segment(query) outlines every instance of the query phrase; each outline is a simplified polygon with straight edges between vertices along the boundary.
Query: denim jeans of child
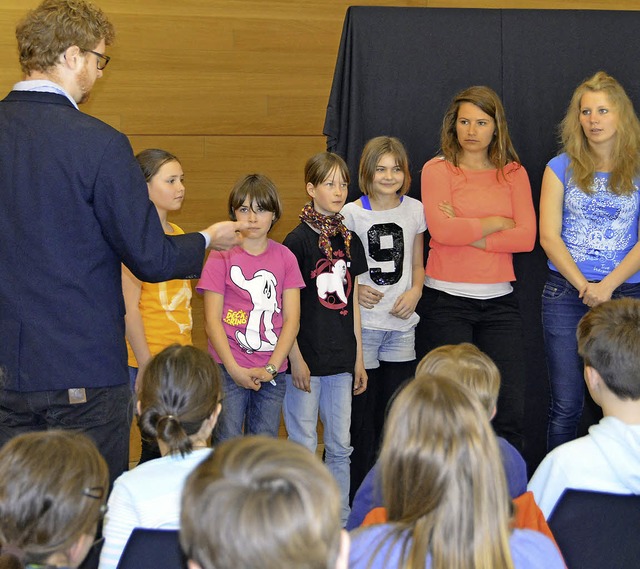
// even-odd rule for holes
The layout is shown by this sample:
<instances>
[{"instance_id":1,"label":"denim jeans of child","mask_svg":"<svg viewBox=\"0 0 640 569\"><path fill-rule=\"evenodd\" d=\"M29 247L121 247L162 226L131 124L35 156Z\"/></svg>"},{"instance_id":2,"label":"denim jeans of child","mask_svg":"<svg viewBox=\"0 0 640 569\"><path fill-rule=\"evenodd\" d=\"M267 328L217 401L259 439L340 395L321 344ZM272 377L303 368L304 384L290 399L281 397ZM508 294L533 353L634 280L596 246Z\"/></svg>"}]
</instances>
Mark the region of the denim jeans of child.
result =
<instances>
[{"instance_id":1,"label":"denim jeans of child","mask_svg":"<svg viewBox=\"0 0 640 569\"><path fill-rule=\"evenodd\" d=\"M336 480L341 493L342 511L342 525L346 524L349 513L350 463L350 456L353 450L350 443L351 406L353 383L352 373L344 373L327 376L311 376L311 393L303 391L294 386L290 375L286 375L287 387L283 408L286 428L290 439L303 445L312 452L316 452L317 442L317 424L319 415L324 428L325 464Z\"/></svg>"},{"instance_id":2,"label":"denim jeans of child","mask_svg":"<svg viewBox=\"0 0 640 569\"><path fill-rule=\"evenodd\" d=\"M223 393L222 408L214 434L214 442L220 442L244 434L260 434L277 437L280 425L282 405L286 387L285 374L281 373L275 377L275 386L268 382L262 383L258 391L247 389L236 384L222 364L220 367L223 379Z\"/></svg>"}]
</instances>

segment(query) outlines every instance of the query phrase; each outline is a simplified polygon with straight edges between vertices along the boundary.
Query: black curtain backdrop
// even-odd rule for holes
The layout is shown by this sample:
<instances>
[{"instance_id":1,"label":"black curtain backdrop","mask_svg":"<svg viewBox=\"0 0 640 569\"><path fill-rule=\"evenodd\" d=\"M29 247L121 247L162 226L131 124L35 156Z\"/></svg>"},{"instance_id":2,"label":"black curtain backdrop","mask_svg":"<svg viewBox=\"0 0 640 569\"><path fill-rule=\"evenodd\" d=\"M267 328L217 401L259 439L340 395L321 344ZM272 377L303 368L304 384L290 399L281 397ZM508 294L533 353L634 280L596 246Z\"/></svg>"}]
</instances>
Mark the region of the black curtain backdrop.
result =
<instances>
[{"instance_id":1,"label":"black curtain backdrop","mask_svg":"<svg viewBox=\"0 0 640 569\"><path fill-rule=\"evenodd\" d=\"M548 160L558 152L557 128L576 86L598 70L605 70L621 82L636 105L640 94L640 12L616 11L524 10L352 7L347 10L324 127L328 149L344 156L352 174L348 200L358 199L357 170L360 155L365 142L376 135L395 135L403 141L410 156L412 180L410 195L420 200L420 171L424 163L438 152L441 120L453 95L468 86L482 84L494 88L503 99L513 142L530 177L534 202L537 211L543 171ZM538 244L532 253L515 255L516 284L524 325L528 375L526 413L525 456L531 472L545 455L548 387L540 318L540 296L546 273L546 257Z\"/></svg>"}]
</instances>

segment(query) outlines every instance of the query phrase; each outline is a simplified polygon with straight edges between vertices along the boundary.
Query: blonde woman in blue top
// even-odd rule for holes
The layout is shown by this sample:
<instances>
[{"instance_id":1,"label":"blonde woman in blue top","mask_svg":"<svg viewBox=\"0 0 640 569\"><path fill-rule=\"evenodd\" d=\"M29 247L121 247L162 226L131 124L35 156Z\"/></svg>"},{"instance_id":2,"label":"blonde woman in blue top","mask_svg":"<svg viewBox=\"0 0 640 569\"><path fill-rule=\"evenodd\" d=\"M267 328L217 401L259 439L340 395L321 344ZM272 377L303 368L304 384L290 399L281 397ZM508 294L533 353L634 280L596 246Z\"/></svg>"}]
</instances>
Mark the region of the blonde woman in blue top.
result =
<instances>
[{"instance_id":1,"label":"blonde woman in blue top","mask_svg":"<svg viewBox=\"0 0 640 569\"><path fill-rule=\"evenodd\" d=\"M640 297L640 245L638 241L640 206L638 175L640 171L640 124L631 101L620 84L612 77L601 71L584 82L575 90L565 117L561 125L562 153L550 161L544 173L540 204L540 241L549 259L549 273L542 297L543 328L551 391L548 437L548 450L576 438L583 409L584 394L583 365L577 351L576 329L578 321L590 308L612 298L623 296Z\"/></svg>"}]
</instances>

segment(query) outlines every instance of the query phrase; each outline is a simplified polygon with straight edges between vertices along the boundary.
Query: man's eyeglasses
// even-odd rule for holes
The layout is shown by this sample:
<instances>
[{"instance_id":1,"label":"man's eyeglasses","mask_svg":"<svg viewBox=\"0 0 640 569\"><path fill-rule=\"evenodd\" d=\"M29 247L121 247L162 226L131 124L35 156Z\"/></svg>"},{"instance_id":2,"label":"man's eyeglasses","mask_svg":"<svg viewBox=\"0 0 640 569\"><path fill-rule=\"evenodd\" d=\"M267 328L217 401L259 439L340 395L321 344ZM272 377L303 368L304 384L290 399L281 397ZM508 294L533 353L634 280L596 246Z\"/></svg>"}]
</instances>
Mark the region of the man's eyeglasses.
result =
<instances>
[{"instance_id":1,"label":"man's eyeglasses","mask_svg":"<svg viewBox=\"0 0 640 569\"><path fill-rule=\"evenodd\" d=\"M98 60L97 61L97 69L100 70L104 70L108 64L111 58L110 57L95 51L91 50L83 50L85 51L93 54L97 56Z\"/></svg>"}]
</instances>

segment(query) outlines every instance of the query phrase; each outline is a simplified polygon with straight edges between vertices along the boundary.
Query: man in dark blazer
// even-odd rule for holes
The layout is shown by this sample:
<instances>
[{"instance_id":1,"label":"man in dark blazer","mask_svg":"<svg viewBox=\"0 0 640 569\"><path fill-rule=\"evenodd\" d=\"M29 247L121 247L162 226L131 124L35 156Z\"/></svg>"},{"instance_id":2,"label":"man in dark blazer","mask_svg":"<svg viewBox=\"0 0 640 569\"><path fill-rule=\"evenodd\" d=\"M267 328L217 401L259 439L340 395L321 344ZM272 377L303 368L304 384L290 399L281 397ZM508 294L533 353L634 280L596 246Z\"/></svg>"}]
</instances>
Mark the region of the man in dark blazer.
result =
<instances>
[{"instance_id":1,"label":"man in dark blazer","mask_svg":"<svg viewBox=\"0 0 640 569\"><path fill-rule=\"evenodd\" d=\"M123 300L120 267L123 262L140 280L152 282L199 276L206 246L221 249L236 245L242 225L226 221L199 232L173 237L164 234L155 209L148 197L147 186L125 135L77 109L86 99L110 58L103 54L115 35L112 25L101 11L84 0L46 0L19 23L16 32L24 79L0 103L0 302L0 445L22 431L52 428L81 429L93 437L108 463L112 480L128 467L128 448L132 398L127 375Z\"/></svg>"}]
</instances>

